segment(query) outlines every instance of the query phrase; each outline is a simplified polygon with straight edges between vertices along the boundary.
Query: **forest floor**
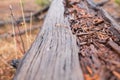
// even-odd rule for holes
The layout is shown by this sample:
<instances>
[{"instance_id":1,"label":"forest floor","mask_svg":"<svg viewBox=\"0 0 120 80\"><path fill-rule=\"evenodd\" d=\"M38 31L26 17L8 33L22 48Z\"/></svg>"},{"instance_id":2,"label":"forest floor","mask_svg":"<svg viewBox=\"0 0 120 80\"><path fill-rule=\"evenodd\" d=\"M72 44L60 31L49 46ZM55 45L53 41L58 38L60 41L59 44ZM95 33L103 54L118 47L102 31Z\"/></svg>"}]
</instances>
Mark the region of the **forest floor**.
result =
<instances>
[{"instance_id":1,"label":"forest floor","mask_svg":"<svg viewBox=\"0 0 120 80\"><path fill-rule=\"evenodd\" d=\"M22 43L19 36L18 38L17 36L17 43L16 40L14 37L9 37L7 38L0 38L0 80L12 80L13 77L15 72L15 69L10 65L11 61L11 60L21 58L24 54L23 55ZM17 18L22 16L22 13L19 0L3 0L5 1L0 1L0 20L2 20L6 21L11 19L11 16L9 6L12 5L13 9L14 17ZM115 18L120 18L120 6L117 5L114 1L115 0L111 0L111 1L104 5L103 7ZM25 34L21 36L23 40L25 47L25 51L27 51L31 45L38 33L40 29L39 29L32 31L30 34L30 31L26 37L26 34ZM24 10L25 10L24 14L26 15L30 15L30 12L34 13L35 12L42 8L38 6L34 1L35 0L25 0L24 3ZM13 32L13 28L12 25L7 25L3 27L0 27L0 35L1 35L5 33L9 33ZM37 25L41 26L42 24L42 22L35 22L37 23L33 23L32 26L36 26ZM22 25L20 25L20 29L25 29L24 24ZM31 24L26 24L27 26L27 28L29 28ZM99 0L95 0L96 2L101 1Z\"/></svg>"},{"instance_id":2,"label":"forest floor","mask_svg":"<svg viewBox=\"0 0 120 80\"><path fill-rule=\"evenodd\" d=\"M13 76L14 76L15 70L10 64L13 59L21 58L24 54L22 51L24 50L22 49L23 50L19 49L22 48L22 43L20 39L20 37L15 37L18 39L16 43L16 41L14 37L10 37L8 38L0 38L0 80L12 80ZM12 6L13 10L14 17L17 19L17 18L22 17L22 12L19 0L4 0L0 1L0 21L6 21L11 20L11 12L9 8L10 4ZM35 0L24 0L24 15L30 15L30 12L34 13L35 12L41 9L41 7L37 5L34 1ZM39 28L35 30L30 33L28 33L27 37L25 34L21 36L23 40L25 47L25 51L27 51L34 40L39 31ZM13 33L13 28L12 24L7 24L9 25L1 26L0 27L0 35L4 34L5 33ZM31 24L33 26L31 27L36 26L41 26L41 23L43 22L35 22ZM20 25L20 29L24 30L25 29L24 25ZM26 24L27 28L30 28L30 24Z\"/></svg>"}]
</instances>

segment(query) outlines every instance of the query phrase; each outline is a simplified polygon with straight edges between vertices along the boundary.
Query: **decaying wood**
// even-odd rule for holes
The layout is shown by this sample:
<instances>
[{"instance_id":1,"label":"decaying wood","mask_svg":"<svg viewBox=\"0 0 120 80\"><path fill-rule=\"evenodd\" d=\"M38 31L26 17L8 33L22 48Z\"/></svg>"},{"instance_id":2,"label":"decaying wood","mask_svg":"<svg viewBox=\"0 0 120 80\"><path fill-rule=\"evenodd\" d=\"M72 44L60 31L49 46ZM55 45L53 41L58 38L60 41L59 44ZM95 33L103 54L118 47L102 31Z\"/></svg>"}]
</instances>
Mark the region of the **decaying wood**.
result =
<instances>
[{"instance_id":1,"label":"decaying wood","mask_svg":"<svg viewBox=\"0 0 120 80\"><path fill-rule=\"evenodd\" d=\"M64 9L63 0L53 0L53 1L49 10L43 26L41 31L33 44L22 60L17 70L14 80L84 80L81 68L79 64L78 57L78 49L76 44L76 40L71 31L69 25L70 27L67 17L64 16Z\"/></svg>"},{"instance_id":2,"label":"decaying wood","mask_svg":"<svg viewBox=\"0 0 120 80\"><path fill-rule=\"evenodd\" d=\"M119 54L120 54L120 46L117 45L119 44L116 44L113 40L109 40L108 43L109 46Z\"/></svg>"},{"instance_id":3,"label":"decaying wood","mask_svg":"<svg viewBox=\"0 0 120 80\"><path fill-rule=\"evenodd\" d=\"M69 19L71 29L74 35L76 35L77 39L77 44L79 47L79 56L81 67L83 71L85 79L86 80L119 80L119 72L120 56L117 56L119 55L115 53L117 52L119 53L119 45L120 37L119 39L120 32L119 34L120 29L119 24L106 12L103 8L98 6L91 0L69 0L69 3L66 5L70 5L69 7L67 7L66 15L69 16L70 16ZM117 72L117 77L116 74L110 73L111 72ZM109 39L111 39L114 41L109 41ZM71 3L75 3L76 4L72 4L72 6ZM108 45L109 43L109 47Z\"/></svg>"},{"instance_id":4,"label":"decaying wood","mask_svg":"<svg viewBox=\"0 0 120 80\"><path fill-rule=\"evenodd\" d=\"M120 26L108 13L102 8L101 7L101 11L105 17L109 20L112 25L113 29L114 27L120 34Z\"/></svg>"},{"instance_id":5,"label":"decaying wood","mask_svg":"<svg viewBox=\"0 0 120 80\"><path fill-rule=\"evenodd\" d=\"M96 6L92 0L87 0L88 4L94 9L100 11L98 12L102 12L101 13L104 18L105 19L111 23L112 24L111 28L112 26L116 31L117 33L118 31L120 35L120 25L109 15L107 11L105 11L102 7L98 7L97 4Z\"/></svg>"}]
</instances>

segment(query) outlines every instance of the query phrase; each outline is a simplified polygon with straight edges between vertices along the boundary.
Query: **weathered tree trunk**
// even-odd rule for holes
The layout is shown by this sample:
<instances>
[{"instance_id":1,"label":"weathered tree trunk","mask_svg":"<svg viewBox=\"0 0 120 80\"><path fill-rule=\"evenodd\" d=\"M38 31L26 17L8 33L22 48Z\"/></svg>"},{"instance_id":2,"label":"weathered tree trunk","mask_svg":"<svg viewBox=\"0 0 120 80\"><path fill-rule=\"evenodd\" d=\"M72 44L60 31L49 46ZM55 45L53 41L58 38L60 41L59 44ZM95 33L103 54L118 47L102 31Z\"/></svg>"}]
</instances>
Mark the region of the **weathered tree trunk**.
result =
<instances>
[{"instance_id":1,"label":"weathered tree trunk","mask_svg":"<svg viewBox=\"0 0 120 80\"><path fill-rule=\"evenodd\" d=\"M22 60L17 70L14 80L84 80L81 68L79 64L78 53L78 49L76 43L76 39L73 35L70 29L69 24L67 17L64 17L64 11L65 11L64 7L63 0L53 0L50 9L46 18L43 26L42 29L38 35L38 36L32 46L26 54Z\"/></svg>"}]
</instances>

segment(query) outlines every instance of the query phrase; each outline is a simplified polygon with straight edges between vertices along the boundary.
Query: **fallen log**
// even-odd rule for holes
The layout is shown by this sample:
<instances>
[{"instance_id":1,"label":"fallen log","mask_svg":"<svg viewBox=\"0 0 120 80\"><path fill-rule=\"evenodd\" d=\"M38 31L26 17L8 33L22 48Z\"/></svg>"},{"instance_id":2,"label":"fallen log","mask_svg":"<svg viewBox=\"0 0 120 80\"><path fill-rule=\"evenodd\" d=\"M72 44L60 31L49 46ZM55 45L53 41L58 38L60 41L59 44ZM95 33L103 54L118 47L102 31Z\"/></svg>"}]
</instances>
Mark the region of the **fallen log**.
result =
<instances>
[{"instance_id":1,"label":"fallen log","mask_svg":"<svg viewBox=\"0 0 120 80\"><path fill-rule=\"evenodd\" d=\"M33 44L20 63L17 70L14 80L85 80L83 79L90 80L118 80L116 76L111 72L119 72L118 64L119 64L120 59L118 55L114 50L119 50L115 47L113 51L110 47L106 46L108 41L111 37L115 42L119 43L120 39L118 36L116 39L116 34L113 34L110 28L114 29L114 32L117 32L118 35L120 30L119 26L115 21L103 8L98 6L91 0L53 0L53 2L51 6L42 28L41 31ZM77 46L77 44L79 47L79 52ZM79 56L79 62L78 59L78 54Z\"/></svg>"},{"instance_id":2,"label":"fallen log","mask_svg":"<svg viewBox=\"0 0 120 80\"><path fill-rule=\"evenodd\" d=\"M19 65L15 76L14 79L15 80L84 80L81 68L79 64L78 55L78 48L76 44L76 40L71 31L69 26L68 18L64 16L64 11L65 11L63 3L63 0L53 0L53 1L49 10L43 26L35 41L22 60Z\"/></svg>"}]
</instances>

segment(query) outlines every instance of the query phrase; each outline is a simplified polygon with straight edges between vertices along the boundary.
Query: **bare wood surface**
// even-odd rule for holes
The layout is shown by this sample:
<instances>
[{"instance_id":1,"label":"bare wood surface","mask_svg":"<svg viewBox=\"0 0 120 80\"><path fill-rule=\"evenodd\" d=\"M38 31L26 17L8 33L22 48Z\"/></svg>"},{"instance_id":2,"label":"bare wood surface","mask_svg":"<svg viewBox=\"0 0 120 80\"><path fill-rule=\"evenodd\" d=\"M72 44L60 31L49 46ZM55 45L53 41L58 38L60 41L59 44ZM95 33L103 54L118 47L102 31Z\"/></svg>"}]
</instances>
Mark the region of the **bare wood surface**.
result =
<instances>
[{"instance_id":1,"label":"bare wood surface","mask_svg":"<svg viewBox=\"0 0 120 80\"><path fill-rule=\"evenodd\" d=\"M41 31L35 41L32 46L26 54L20 64L15 75L14 80L84 80L81 68L79 64L78 57L78 49L76 44L76 40L71 31L69 26L70 26L67 18L64 17L64 9L63 0L53 0L50 9L46 18L43 26Z\"/></svg>"}]
</instances>

